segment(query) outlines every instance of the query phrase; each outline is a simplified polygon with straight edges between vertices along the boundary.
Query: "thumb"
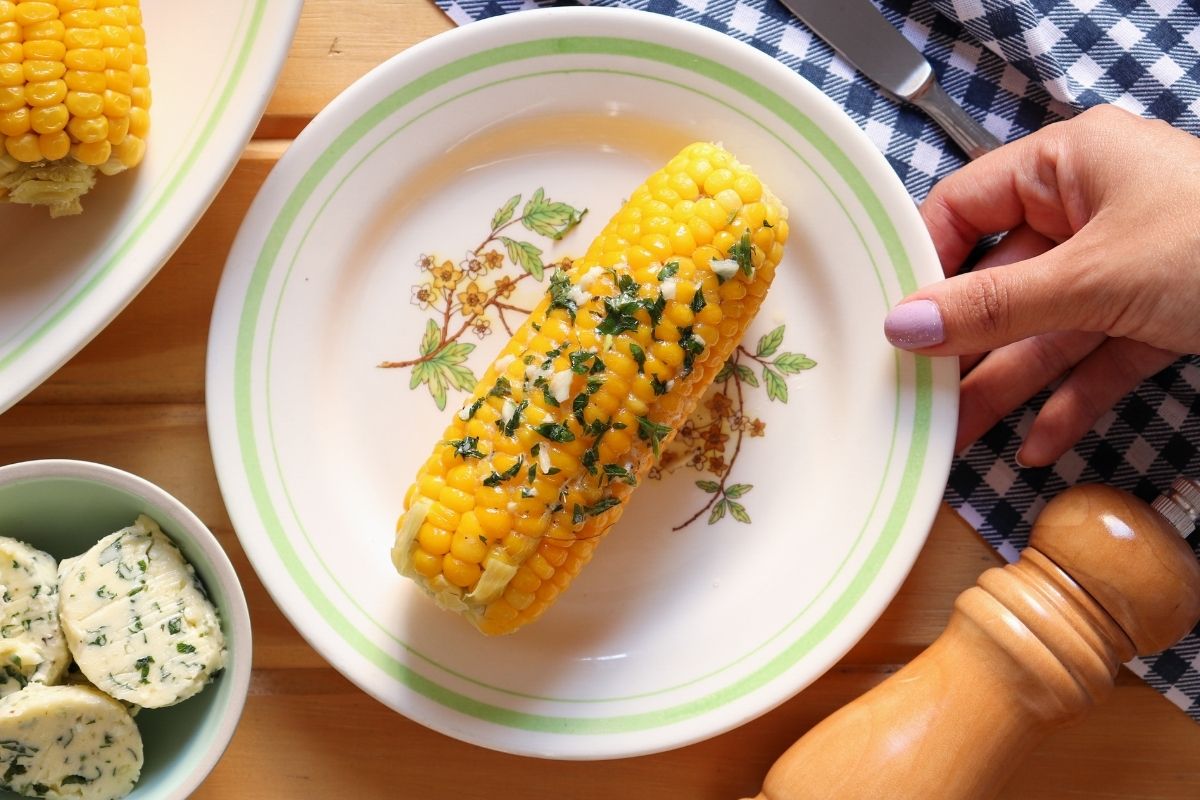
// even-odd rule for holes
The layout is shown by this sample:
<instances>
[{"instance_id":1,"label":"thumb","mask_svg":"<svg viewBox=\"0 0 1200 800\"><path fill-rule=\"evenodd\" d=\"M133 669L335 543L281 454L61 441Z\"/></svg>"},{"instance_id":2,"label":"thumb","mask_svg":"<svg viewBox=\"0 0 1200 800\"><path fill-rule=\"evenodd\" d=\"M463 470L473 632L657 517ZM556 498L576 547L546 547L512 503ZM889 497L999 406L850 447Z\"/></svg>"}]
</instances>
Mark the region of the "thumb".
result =
<instances>
[{"instance_id":1,"label":"thumb","mask_svg":"<svg viewBox=\"0 0 1200 800\"><path fill-rule=\"evenodd\" d=\"M928 355L951 356L986 352L1035 335L1063 330L1102 331L1106 327L1100 318L1105 308L1112 308L1113 290L1100 280L1088 279L1097 272L1088 268L1088 250L1077 236L1035 258L958 275L919 290L894 307L884 321L884 333L894 346Z\"/></svg>"}]
</instances>

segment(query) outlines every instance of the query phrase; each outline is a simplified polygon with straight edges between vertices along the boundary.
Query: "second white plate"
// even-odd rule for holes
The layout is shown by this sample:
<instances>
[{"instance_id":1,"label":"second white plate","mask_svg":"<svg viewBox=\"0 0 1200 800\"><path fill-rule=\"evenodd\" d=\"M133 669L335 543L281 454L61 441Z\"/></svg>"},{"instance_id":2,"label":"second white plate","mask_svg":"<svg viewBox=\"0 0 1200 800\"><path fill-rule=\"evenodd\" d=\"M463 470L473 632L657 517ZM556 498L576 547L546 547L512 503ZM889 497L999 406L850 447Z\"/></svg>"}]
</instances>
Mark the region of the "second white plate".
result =
<instances>
[{"instance_id":1,"label":"second white plate","mask_svg":"<svg viewBox=\"0 0 1200 800\"><path fill-rule=\"evenodd\" d=\"M863 634L898 589L925 537L944 488L955 428L957 380L955 368L897 353L882 337L881 320L891 305L939 270L910 198L872 145L826 97L770 58L711 31L654 14L563 8L473 24L414 48L364 77L315 120L276 167L249 214L228 261L213 317L208 373L210 428L221 487L243 545L274 598L313 645L350 679L394 709L450 735L498 749L546 757L605 758L663 750L719 733L761 714L820 676ZM387 556L403 492L455 408L544 287L549 265L582 250L635 186L694 138L721 141L761 174L791 209L792 237L777 279L727 379L710 395L657 477L641 488L589 567L541 621L511 637L490 640L436 607L394 571ZM542 223L587 207L583 222L558 242ZM553 201L558 215L531 213Z\"/></svg>"}]
</instances>

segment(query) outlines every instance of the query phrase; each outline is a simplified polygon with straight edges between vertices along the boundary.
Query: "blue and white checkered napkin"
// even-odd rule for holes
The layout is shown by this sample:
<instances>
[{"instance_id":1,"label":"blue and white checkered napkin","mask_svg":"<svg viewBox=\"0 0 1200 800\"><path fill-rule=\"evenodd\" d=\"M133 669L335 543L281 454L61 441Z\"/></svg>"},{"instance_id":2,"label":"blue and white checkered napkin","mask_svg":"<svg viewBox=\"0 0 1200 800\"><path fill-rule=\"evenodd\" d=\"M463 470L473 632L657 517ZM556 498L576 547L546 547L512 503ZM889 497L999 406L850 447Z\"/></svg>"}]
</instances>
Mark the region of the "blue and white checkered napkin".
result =
<instances>
[{"instance_id":1,"label":"blue and white checkered napkin","mask_svg":"<svg viewBox=\"0 0 1200 800\"><path fill-rule=\"evenodd\" d=\"M1200 135L1200 0L876 0L886 18L928 57L946 91L1002 141L1010 141L1095 104L1112 103ZM1014 559L1027 541L1031 523L1046 502L1071 484L1102 481L1151 500L1181 474L1200 476L1200 358L1189 357L1151 379L1110 413L1070 452L1051 468L1019 469L1012 458L1047 392L1015 411L954 462L945 497L1006 559ZM840 104L882 151L915 199L922 199L935 181L965 163L962 153L920 111L894 103L774 0L590 0L590 5L618 5L670 15L725 32L752 45L791 67ZM1130 668L1200 722L1200 627L1177 646L1157 656L1131 662ZM457 24L519 10L575 3L550 0L435 0ZM1200 533L1190 539L1200 556Z\"/></svg>"}]
</instances>

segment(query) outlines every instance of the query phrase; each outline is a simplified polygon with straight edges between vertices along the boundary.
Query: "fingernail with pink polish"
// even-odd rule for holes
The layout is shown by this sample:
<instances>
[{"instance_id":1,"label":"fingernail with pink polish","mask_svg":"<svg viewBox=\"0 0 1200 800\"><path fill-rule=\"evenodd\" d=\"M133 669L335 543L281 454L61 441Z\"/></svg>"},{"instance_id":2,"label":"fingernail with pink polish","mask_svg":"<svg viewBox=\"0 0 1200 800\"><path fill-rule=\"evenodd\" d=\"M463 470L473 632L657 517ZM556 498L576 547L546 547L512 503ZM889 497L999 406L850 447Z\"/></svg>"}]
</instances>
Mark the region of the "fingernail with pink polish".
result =
<instances>
[{"instance_id":1,"label":"fingernail with pink polish","mask_svg":"<svg viewBox=\"0 0 1200 800\"><path fill-rule=\"evenodd\" d=\"M903 303L893 308L884 320L884 330L886 338L895 346L908 351L937 345L944 341L944 327L942 317L935 302L925 299Z\"/></svg>"}]
</instances>

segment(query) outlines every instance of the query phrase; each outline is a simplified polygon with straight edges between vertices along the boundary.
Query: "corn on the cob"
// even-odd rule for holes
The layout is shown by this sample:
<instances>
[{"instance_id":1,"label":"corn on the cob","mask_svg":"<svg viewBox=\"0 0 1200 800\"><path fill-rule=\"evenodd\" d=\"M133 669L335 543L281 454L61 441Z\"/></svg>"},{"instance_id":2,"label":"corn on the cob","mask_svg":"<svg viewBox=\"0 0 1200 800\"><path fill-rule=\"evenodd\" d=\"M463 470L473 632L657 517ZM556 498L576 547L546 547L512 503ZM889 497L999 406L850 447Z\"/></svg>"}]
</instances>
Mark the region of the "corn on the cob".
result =
<instances>
[{"instance_id":1,"label":"corn on the cob","mask_svg":"<svg viewBox=\"0 0 1200 800\"><path fill-rule=\"evenodd\" d=\"M590 559L599 539L621 515L627 497L691 412L738 342L769 287L788 235L787 211L746 167L719 146L699 142L686 148L635 192L579 260L551 277L548 293L486 372L464 408L457 413L407 493L392 554L397 570L417 581L441 606L464 614L485 634L509 633L538 617Z\"/></svg>"},{"instance_id":2,"label":"corn on the cob","mask_svg":"<svg viewBox=\"0 0 1200 800\"><path fill-rule=\"evenodd\" d=\"M139 0L0 0L0 145L0 201L48 206L53 217L81 212L79 198L94 185L96 170L108 176L138 165L144 156L151 100L144 34Z\"/></svg>"}]
</instances>

